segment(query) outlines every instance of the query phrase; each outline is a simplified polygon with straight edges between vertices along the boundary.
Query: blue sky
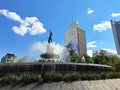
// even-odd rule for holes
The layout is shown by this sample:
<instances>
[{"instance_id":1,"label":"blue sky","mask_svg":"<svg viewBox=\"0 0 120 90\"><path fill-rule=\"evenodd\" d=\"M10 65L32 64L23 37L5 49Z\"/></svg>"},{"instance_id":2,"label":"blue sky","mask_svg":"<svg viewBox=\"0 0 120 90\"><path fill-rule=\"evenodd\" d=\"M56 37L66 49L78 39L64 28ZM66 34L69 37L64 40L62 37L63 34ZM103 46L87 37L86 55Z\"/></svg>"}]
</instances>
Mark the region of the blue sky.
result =
<instances>
[{"instance_id":1,"label":"blue sky","mask_svg":"<svg viewBox=\"0 0 120 90\"><path fill-rule=\"evenodd\" d=\"M51 29L53 33L53 41L60 44L60 45L64 46L64 34L67 30L68 29L68 25L72 23L72 18L73 16L73 21L78 21L79 25L79 27L85 30L86 32L86 40L88 53L90 54L92 50L98 50L103 48L106 49L110 50L114 52L116 51L114 40L110 24L109 20L110 22L111 18L114 21L119 21L120 19L120 0L21 0L1 0L0 5L0 58L1 58L7 53L15 53L18 57L22 57L26 55L29 51L30 48L37 42L42 42L47 41L49 33L50 28Z\"/></svg>"}]
</instances>

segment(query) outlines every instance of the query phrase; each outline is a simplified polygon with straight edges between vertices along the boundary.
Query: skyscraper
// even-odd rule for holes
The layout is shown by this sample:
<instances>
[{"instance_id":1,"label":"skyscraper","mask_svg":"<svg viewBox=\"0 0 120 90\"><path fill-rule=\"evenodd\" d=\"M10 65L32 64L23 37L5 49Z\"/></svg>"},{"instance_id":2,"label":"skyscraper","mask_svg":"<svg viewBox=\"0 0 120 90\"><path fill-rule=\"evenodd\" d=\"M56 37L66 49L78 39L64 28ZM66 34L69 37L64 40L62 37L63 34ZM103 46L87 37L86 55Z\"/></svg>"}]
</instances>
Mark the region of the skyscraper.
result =
<instances>
[{"instance_id":1,"label":"skyscraper","mask_svg":"<svg viewBox=\"0 0 120 90\"><path fill-rule=\"evenodd\" d=\"M120 21L116 22L117 21L113 22L111 19L111 24L114 38L115 43L117 51L117 54L120 54Z\"/></svg>"},{"instance_id":2,"label":"skyscraper","mask_svg":"<svg viewBox=\"0 0 120 90\"><path fill-rule=\"evenodd\" d=\"M78 22L76 20L75 22L68 26L68 30L65 34L65 45L66 47L74 50L81 55L86 54L86 40L85 31L79 28L78 26Z\"/></svg>"}]
</instances>

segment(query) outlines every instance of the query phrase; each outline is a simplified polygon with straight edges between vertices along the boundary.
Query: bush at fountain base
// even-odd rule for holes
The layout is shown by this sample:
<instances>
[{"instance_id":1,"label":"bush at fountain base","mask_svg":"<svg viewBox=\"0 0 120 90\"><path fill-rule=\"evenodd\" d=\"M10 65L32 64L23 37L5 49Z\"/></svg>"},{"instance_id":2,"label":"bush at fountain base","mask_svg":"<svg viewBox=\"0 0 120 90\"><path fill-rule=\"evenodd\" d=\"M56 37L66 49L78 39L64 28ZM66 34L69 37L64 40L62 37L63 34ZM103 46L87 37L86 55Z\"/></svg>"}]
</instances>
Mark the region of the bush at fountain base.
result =
<instances>
[{"instance_id":1,"label":"bush at fountain base","mask_svg":"<svg viewBox=\"0 0 120 90\"><path fill-rule=\"evenodd\" d=\"M86 80L94 80L107 79L120 78L120 72L110 72L94 73L90 72L82 73L70 73L62 74L54 72L47 72L43 77L42 75L35 73L23 73L19 75L14 74L10 74L2 77L0 77L0 83L11 83L20 84L18 83L28 84L36 82L43 83L50 82L48 83L53 82L58 82L63 81L67 82L72 81L81 80L79 81Z\"/></svg>"}]
</instances>

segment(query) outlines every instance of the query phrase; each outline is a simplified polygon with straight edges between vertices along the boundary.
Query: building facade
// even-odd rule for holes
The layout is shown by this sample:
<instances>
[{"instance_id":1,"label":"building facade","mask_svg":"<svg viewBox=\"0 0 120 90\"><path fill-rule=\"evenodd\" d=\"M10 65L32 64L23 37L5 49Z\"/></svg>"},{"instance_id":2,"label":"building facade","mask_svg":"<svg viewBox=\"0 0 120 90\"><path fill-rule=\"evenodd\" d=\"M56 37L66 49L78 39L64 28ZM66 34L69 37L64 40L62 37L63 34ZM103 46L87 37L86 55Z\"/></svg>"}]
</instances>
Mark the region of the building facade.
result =
<instances>
[{"instance_id":1,"label":"building facade","mask_svg":"<svg viewBox=\"0 0 120 90\"><path fill-rule=\"evenodd\" d=\"M108 56L117 56L120 60L120 55L117 54L107 50L101 49L103 50L99 50L93 51L93 57L98 56L103 56L101 55Z\"/></svg>"},{"instance_id":2,"label":"building facade","mask_svg":"<svg viewBox=\"0 0 120 90\"><path fill-rule=\"evenodd\" d=\"M74 50L81 55L86 54L86 40L85 31L79 28L78 26L78 22L77 21L68 26L68 30L65 34L65 46L69 49L73 49Z\"/></svg>"},{"instance_id":3,"label":"building facade","mask_svg":"<svg viewBox=\"0 0 120 90\"><path fill-rule=\"evenodd\" d=\"M117 53L118 54L120 55L120 21L116 22L117 21L113 22L111 19L111 23L113 34L116 47Z\"/></svg>"},{"instance_id":4,"label":"building facade","mask_svg":"<svg viewBox=\"0 0 120 90\"><path fill-rule=\"evenodd\" d=\"M17 59L17 56L14 54L8 53L1 59L1 63L15 63Z\"/></svg>"}]
</instances>

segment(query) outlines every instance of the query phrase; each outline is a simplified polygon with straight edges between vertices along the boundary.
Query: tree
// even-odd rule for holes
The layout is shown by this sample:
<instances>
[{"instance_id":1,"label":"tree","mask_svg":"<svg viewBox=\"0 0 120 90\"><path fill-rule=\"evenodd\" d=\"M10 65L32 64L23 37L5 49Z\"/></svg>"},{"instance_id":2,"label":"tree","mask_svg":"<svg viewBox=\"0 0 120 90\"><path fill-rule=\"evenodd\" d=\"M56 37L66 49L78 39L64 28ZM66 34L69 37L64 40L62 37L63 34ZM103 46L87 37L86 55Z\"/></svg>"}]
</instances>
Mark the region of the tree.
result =
<instances>
[{"instance_id":1,"label":"tree","mask_svg":"<svg viewBox=\"0 0 120 90\"><path fill-rule=\"evenodd\" d=\"M109 57L111 59L112 65L111 66L115 67L120 65L120 60L116 57L118 56L113 56L113 55Z\"/></svg>"},{"instance_id":2,"label":"tree","mask_svg":"<svg viewBox=\"0 0 120 90\"><path fill-rule=\"evenodd\" d=\"M94 63L99 64L101 64L101 57L97 55L97 56L94 57L93 60L94 58Z\"/></svg>"},{"instance_id":3,"label":"tree","mask_svg":"<svg viewBox=\"0 0 120 90\"><path fill-rule=\"evenodd\" d=\"M94 62L93 58L89 56L86 54L82 55L85 57L86 63L94 63Z\"/></svg>"},{"instance_id":4,"label":"tree","mask_svg":"<svg viewBox=\"0 0 120 90\"><path fill-rule=\"evenodd\" d=\"M102 55L98 55L94 57L94 62L97 64L104 64L109 65L115 67L119 65L120 65L120 60L117 58L118 57L113 55L109 56Z\"/></svg>"},{"instance_id":5,"label":"tree","mask_svg":"<svg viewBox=\"0 0 120 90\"><path fill-rule=\"evenodd\" d=\"M81 56L80 58L80 54L79 56L75 51L71 49L72 50L69 50L70 57L70 61L73 62L80 62Z\"/></svg>"}]
</instances>

